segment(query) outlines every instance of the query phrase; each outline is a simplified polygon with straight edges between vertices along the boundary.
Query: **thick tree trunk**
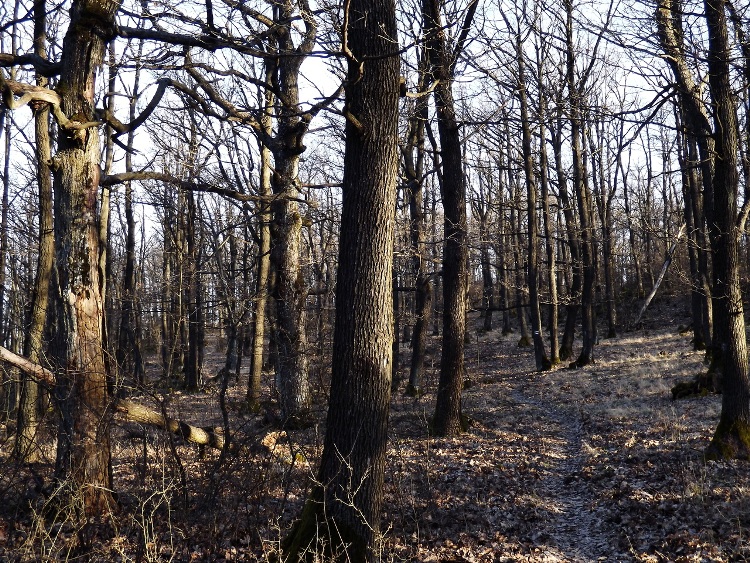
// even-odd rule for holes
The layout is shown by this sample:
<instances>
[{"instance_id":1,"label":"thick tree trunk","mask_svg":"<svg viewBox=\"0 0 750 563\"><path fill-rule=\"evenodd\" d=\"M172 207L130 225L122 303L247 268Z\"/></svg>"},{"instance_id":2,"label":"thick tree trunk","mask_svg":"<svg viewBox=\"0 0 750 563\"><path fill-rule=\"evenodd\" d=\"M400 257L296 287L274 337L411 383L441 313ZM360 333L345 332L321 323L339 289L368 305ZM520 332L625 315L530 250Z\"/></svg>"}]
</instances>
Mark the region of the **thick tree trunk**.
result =
<instances>
[{"instance_id":1,"label":"thick tree trunk","mask_svg":"<svg viewBox=\"0 0 750 563\"><path fill-rule=\"evenodd\" d=\"M270 146L274 159L274 170L271 181L274 198L271 205L272 218L271 229L271 258L276 277L273 296L276 308L276 381L280 399L282 421L305 421L310 404L309 373L305 312L308 293L301 266L302 250L302 219L297 201L300 197L299 186L299 169L300 155L306 150L303 141L311 116L301 112L299 101L299 69L315 38L315 27L306 2L299 3L306 29L302 44L297 48L293 41L292 23L295 18L295 5L289 0L279 3L275 19L278 23L276 34L280 55L276 62L277 86L282 95L278 101L277 134Z\"/></svg>"},{"instance_id":2,"label":"thick tree trunk","mask_svg":"<svg viewBox=\"0 0 750 563\"><path fill-rule=\"evenodd\" d=\"M277 389L279 393L282 421L305 418L310 400L306 334L305 329L305 305L307 293L301 271L301 234L302 220L298 210L298 204L292 198L297 198L296 180L298 158L292 168L279 173L280 159L276 158L277 170L272 184L276 197L271 206L273 212L271 257L276 277L273 295L276 309L276 343L277 347L276 366Z\"/></svg>"},{"instance_id":3,"label":"thick tree trunk","mask_svg":"<svg viewBox=\"0 0 750 563\"><path fill-rule=\"evenodd\" d=\"M53 162L55 205L55 242L59 289L58 299L58 331L53 352L59 382L57 395L63 415L58 441L57 476L62 479L67 479L86 516L100 515L112 508L109 432L109 402L103 344L103 307L99 266L100 250L99 246L97 198L100 176L100 142L96 126L77 130L63 129L59 133L58 150ZM58 90L62 99L61 110L71 119L82 122L93 122L96 73L103 61L106 38L113 36L114 17L120 2L108 0L78 0L71 5L69 27L63 43L62 65Z\"/></svg>"},{"instance_id":4,"label":"thick tree trunk","mask_svg":"<svg viewBox=\"0 0 750 563\"><path fill-rule=\"evenodd\" d=\"M750 380L748 372L748 356L740 278L739 240L741 235L737 218L737 203L739 183L738 162L739 145L737 116L730 77L730 55L726 14L726 0L705 0L704 4L708 28L709 46L708 59L710 92L714 107L716 157L713 184L713 199L714 221L710 223L713 255L715 308L716 312L715 329L720 349L723 377L722 410L719 424L705 455L710 458L735 458L750 459Z\"/></svg>"},{"instance_id":5,"label":"thick tree trunk","mask_svg":"<svg viewBox=\"0 0 750 563\"><path fill-rule=\"evenodd\" d=\"M352 0L347 15L343 42L350 55L345 111L347 118L339 263L348 265L339 269L336 290L336 312L331 389L324 447L316 487L302 514L301 520L285 543L285 560L294 561L320 537L327 534L336 560L357 562L376 561L375 543L379 536L390 395L392 323L392 292L391 275L394 228L395 186L398 171L397 120L399 85L399 64L394 1Z\"/></svg>"}]
</instances>

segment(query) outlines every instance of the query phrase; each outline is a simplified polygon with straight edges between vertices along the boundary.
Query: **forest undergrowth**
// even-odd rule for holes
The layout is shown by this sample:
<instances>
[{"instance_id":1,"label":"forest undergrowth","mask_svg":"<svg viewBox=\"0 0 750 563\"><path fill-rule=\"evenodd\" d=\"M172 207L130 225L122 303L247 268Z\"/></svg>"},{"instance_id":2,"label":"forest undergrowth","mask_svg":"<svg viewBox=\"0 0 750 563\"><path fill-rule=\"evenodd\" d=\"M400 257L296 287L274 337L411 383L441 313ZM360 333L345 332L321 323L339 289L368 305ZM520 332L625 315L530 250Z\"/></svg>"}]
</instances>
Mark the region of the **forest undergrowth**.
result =
<instances>
[{"instance_id":1,"label":"forest undergrowth","mask_svg":"<svg viewBox=\"0 0 750 563\"><path fill-rule=\"evenodd\" d=\"M472 331L466 359L468 377L462 410L471 420L471 429L459 438L437 439L427 433L434 406L439 358L437 337L433 337L423 396L405 397L402 386L393 395L380 559L384 561L486 562L515 561L750 561L750 466L741 462L705 462L702 455L718 419L721 397L710 396L671 401L670 387L705 370L702 353L693 351L689 336L679 324L690 321L683 304L666 302L656 305L644 327L598 343L595 364L580 370L559 368L547 373L534 373L532 351L517 346L518 334ZM269 561L300 510L313 479L324 436L320 423L299 431L274 428L265 412L251 412L244 406L245 382L230 381L227 398L232 432L229 449L223 454L182 443L159 432L133 424L119 425L115 431L113 467L118 503L112 519L78 528L49 485L54 467L54 446L45 448L45 462L24 468L11 462L12 439L7 438L0 453L0 561ZM198 394L186 394L162 382L140 397L176 416L203 424L221 424L217 379ZM320 398L313 407L318 420L324 420L325 404ZM326 369L318 370L315 383L324 390ZM408 347L401 348L402 366L408 365ZM209 358L219 366L222 356L217 350ZM478 328L482 322L473 314L470 321Z\"/></svg>"}]
</instances>

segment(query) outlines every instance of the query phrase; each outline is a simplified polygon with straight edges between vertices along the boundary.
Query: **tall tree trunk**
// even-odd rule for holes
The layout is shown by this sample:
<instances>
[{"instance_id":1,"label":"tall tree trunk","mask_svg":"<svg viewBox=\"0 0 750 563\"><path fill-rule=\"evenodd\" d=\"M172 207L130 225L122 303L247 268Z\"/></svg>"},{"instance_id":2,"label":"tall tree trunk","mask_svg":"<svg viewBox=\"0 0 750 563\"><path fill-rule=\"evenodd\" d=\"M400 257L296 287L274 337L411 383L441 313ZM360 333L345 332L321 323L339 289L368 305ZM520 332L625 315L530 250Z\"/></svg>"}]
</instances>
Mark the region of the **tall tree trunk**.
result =
<instances>
[{"instance_id":1,"label":"tall tree trunk","mask_svg":"<svg viewBox=\"0 0 750 563\"><path fill-rule=\"evenodd\" d=\"M708 458L735 458L750 459L750 380L748 372L747 344L739 270L739 239L742 234L737 217L737 203L739 183L738 162L739 145L737 116L730 77L730 53L726 12L726 0L705 0L704 4L708 30L709 47L708 56L709 84L714 110L715 148L716 154L713 183L713 199L714 219L710 226L714 261L715 329L720 345L723 376L722 410L718 426L706 453Z\"/></svg>"},{"instance_id":2,"label":"tall tree trunk","mask_svg":"<svg viewBox=\"0 0 750 563\"><path fill-rule=\"evenodd\" d=\"M571 283L567 284L570 289L567 298L565 326L560 348L560 359L564 361L572 357L575 332L579 307L579 302L582 283L579 234L573 206L568 190L566 173L563 167L562 152L563 147L562 140L563 131L562 116L558 115L556 128L552 132L552 141L559 194L566 228L568 253L570 265L568 269L572 271L572 278Z\"/></svg>"},{"instance_id":3,"label":"tall tree trunk","mask_svg":"<svg viewBox=\"0 0 750 563\"><path fill-rule=\"evenodd\" d=\"M606 338L614 338L616 334L616 325L617 321L614 279L614 248L612 206L617 180L617 171L615 167L614 181L608 160L610 153L604 141L606 132L603 120L599 120L593 124L596 132L596 140L593 136L589 136L589 145L592 157L592 179L594 187L594 196L601 229L601 241L606 302L607 332Z\"/></svg>"},{"instance_id":4,"label":"tall tree trunk","mask_svg":"<svg viewBox=\"0 0 750 563\"><path fill-rule=\"evenodd\" d=\"M696 205L693 200L694 194L694 184L698 183L696 166L697 162L691 161L689 144L680 107L675 107L675 114L678 124L677 129L678 161L681 171L682 189L684 204L684 214L687 233L689 263L691 282L691 307L693 323L693 346L695 350L705 350L706 344L710 338L710 332L706 332L707 320L705 313L704 303L710 303L710 295L702 295L703 282L700 264L699 253L706 250L699 247L698 236L699 225L703 218L695 215Z\"/></svg>"},{"instance_id":5,"label":"tall tree trunk","mask_svg":"<svg viewBox=\"0 0 750 563\"><path fill-rule=\"evenodd\" d=\"M535 363L537 371L547 370L551 368L551 362L547 356L543 337L539 297L538 233L537 192L535 165L532 153L532 133L529 115L528 98L526 89L525 64L520 33L515 40L516 57L518 72L517 81L521 115L522 151L524 166L527 202L527 281L531 318L531 330L534 349Z\"/></svg>"},{"instance_id":6,"label":"tall tree trunk","mask_svg":"<svg viewBox=\"0 0 750 563\"><path fill-rule=\"evenodd\" d=\"M525 277L526 269L526 264L521 252L522 236L521 214L519 209L520 203L520 186L514 179L514 192L510 215L512 252L513 260L513 272L515 307L519 324L520 336L518 343L518 347L528 347L532 345L527 316L525 298L526 293L525 288L527 282Z\"/></svg>"},{"instance_id":7,"label":"tall tree trunk","mask_svg":"<svg viewBox=\"0 0 750 563\"><path fill-rule=\"evenodd\" d=\"M675 78L677 92L689 145L689 157L691 161L700 163L700 174L704 195L700 196L700 189L696 182L693 194L694 215L701 217L700 225L714 226L714 200L713 196L714 184L714 138L704 102L698 95L699 90L685 58L684 33L682 27L682 5L680 0L659 0L655 14L660 44L667 56L665 59L669 65ZM710 370L717 379L721 378L720 352L717 329L710 327L711 340L707 347L707 357L711 362ZM718 303L715 297L716 288L711 288L711 300L705 304L705 323L713 325L714 310L718 313ZM705 251L699 254L699 268L702 273L702 287L708 290L708 257ZM713 253L713 240L707 241L705 227L695 230L700 242L704 250L710 243ZM714 265L713 278L717 276ZM718 380L715 386L721 387Z\"/></svg>"},{"instance_id":8,"label":"tall tree trunk","mask_svg":"<svg viewBox=\"0 0 750 563\"><path fill-rule=\"evenodd\" d=\"M503 321L501 334L504 336L513 332L510 320L510 298L507 262L508 250L513 246L512 238L508 232L507 223L505 216L505 208L504 165L501 151L498 158L497 167L499 171L498 178L498 219L497 234L499 244L495 246L495 252L498 261L497 272L500 284L499 293L499 298ZM513 225L510 230L514 230Z\"/></svg>"},{"instance_id":9,"label":"tall tree trunk","mask_svg":"<svg viewBox=\"0 0 750 563\"><path fill-rule=\"evenodd\" d=\"M259 142L260 156L260 174L259 187L261 200L259 204L260 208L258 216L258 241L257 272L252 322L252 345L247 396L248 403L252 408L259 404L261 391L261 381L263 366L263 357L265 334L266 310L268 298L270 263L271 235L270 231L271 215L268 201L272 195L271 180L272 167L271 162L271 152L264 142ZM263 100L265 110L260 120L261 126L267 134L271 134L272 124L271 113L274 103L274 97L271 87L258 96ZM273 65L266 63L266 81L270 84L273 72Z\"/></svg>"},{"instance_id":10,"label":"tall tree trunk","mask_svg":"<svg viewBox=\"0 0 750 563\"><path fill-rule=\"evenodd\" d=\"M187 343L184 364L184 378L186 390L193 391L197 390L201 383L202 357L202 344L201 340L202 322L201 298L199 256L197 236L197 210L195 195L191 192L186 192L187 213L185 218L186 260L186 270L184 290L185 316Z\"/></svg>"},{"instance_id":11,"label":"tall tree trunk","mask_svg":"<svg viewBox=\"0 0 750 563\"><path fill-rule=\"evenodd\" d=\"M279 56L276 60L276 85L282 94L277 100L277 134L270 146L274 159L274 170L271 181L274 198L271 205L272 217L271 230L272 236L271 257L276 277L273 295L276 307L276 342L278 349L276 371L277 386L279 394L282 420L291 422L305 420L310 404L309 373L305 314L307 290L301 267L302 218L299 211L299 168L300 156L305 150L303 140L312 116L301 111L299 100L299 71L302 63L314 44L316 31L313 17L306 2L297 2L305 25L305 31L300 46L295 46L292 26L295 19L295 3L290 0L277 3L274 16L277 26L276 36Z\"/></svg>"},{"instance_id":12,"label":"tall tree trunk","mask_svg":"<svg viewBox=\"0 0 750 563\"><path fill-rule=\"evenodd\" d=\"M23 353L32 362L41 365L44 354L43 337L46 324L50 284L54 254L53 218L52 209L52 175L49 165L51 154L49 127L49 106L41 106L34 110L35 142L39 196L39 248L37 260L37 269L32 300L30 324L26 336ZM38 428L39 388L36 380L24 374L17 434L16 452L25 463L32 463L38 460L38 450L36 446L36 437ZM34 53L46 60L46 0L34 0ZM45 88L48 84L48 79L37 73L36 84Z\"/></svg>"},{"instance_id":13,"label":"tall tree trunk","mask_svg":"<svg viewBox=\"0 0 750 563\"><path fill-rule=\"evenodd\" d=\"M110 463L108 395L103 343L103 306L100 277L97 196L100 177L100 141L96 126L78 130L61 130L53 168L55 203L55 242L59 289L57 300L58 333L53 351L59 385L57 397L64 415L58 439L57 475L69 480L86 516L100 515L113 506ZM63 42L62 65L58 89L64 114L82 122L95 122L94 97L97 71L103 63L106 37L113 37L114 17L120 2L104 0L78 0L71 5L69 27Z\"/></svg>"},{"instance_id":14,"label":"tall tree trunk","mask_svg":"<svg viewBox=\"0 0 750 563\"><path fill-rule=\"evenodd\" d=\"M573 9L572 0L565 0L566 18L566 80L570 102L571 143L573 163L573 183L577 200L580 225L580 242L582 269L581 305L582 319L582 349L577 359L570 367L581 367L594 362L594 347L596 335L594 302L596 274L593 240L593 225L591 195L587 177L582 138L582 93L575 75L575 48L573 38Z\"/></svg>"},{"instance_id":15,"label":"tall tree trunk","mask_svg":"<svg viewBox=\"0 0 750 563\"><path fill-rule=\"evenodd\" d=\"M541 109L540 113L542 117L540 121L540 144L539 148L540 160L540 183L542 199L543 226L547 261L547 275L550 294L549 313L550 355L550 361L553 366L560 362L558 293L556 247L553 231L552 216L550 208L549 169L546 135L546 128L544 124L545 109ZM540 108L546 108L546 101L542 100L540 104Z\"/></svg>"},{"instance_id":16,"label":"tall tree trunk","mask_svg":"<svg viewBox=\"0 0 750 563\"><path fill-rule=\"evenodd\" d=\"M131 182L126 182L125 187L124 202L126 225L125 263L122 286L122 302L117 353L117 363L124 374L132 375L135 382L142 383L144 375L143 364L140 347L140 317L137 305L136 294L136 224L133 206L133 187ZM141 59L143 50L143 42L139 42L136 71L133 80L133 92L129 102L129 118L132 123L136 118L137 104L139 91L141 67L139 63ZM130 173L133 169L132 157L135 137L135 130L128 131L127 142L128 151L125 156L125 171Z\"/></svg>"},{"instance_id":17,"label":"tall tree trunk","mask_svg":"<svg viewBox=\"0 0 750 563\"><path fill-rule=\"evenodd\" d=\"M432 310L432 294L430 278L428 270L429 258L427 254L424 191L425 126L428 116L428 97L423 97L418 99L413 115L409 122L409 132L404 153L405 171L408 180L410 221L410 238L412 257L412 268L415 273L415 322L411 340L412 353L409 378L406 394L415 396L421 394L427 339L427 333ZM426 54L421 57L420 77L417 90L422 91L426 88L427 61Z\"/></svg>"},{"instance_id":18,"label":"tall tree trunk","mask_svg":"<svg viewBox=\"0 0 750 563\"><path fill-rule=\"evenodd\" d=\"M455 54L449 50L440 12L442 2L438 0L423 0L423 21L432 77L436 82L435 97L442 162L442 195L444 214L443 279L443 334L440 373L433 427L434 434L441 436L457 435L462 431L461 408L461 394L465 373L464 356L468 279L468 257L466 203L466 188L462 162L460 131L455 111L455 106L452 92ZM470 25L470 16L464 24L464 29ZM475 2L470 5L469 11L476 8Z\"/></svg>"},{"instance_id":19,"label":"tall tree trunk","mask_svg":"<svg viewBox=\"0 0 750 563\"><path fill-rule=\"evenodd\" d=\"M377 560L375 546L380 527L390 394L392 323L392 291L391 276L394 228L395 186L398 171L397 132L399 81L399 64L394 1L351 0L345 19L343 43L349 54L345 112L347 116L339 263L348 265L338 271L332 377L324 447L316 486L304 509L301 519L285 543L286 560L294 560L324 533L331 539L329 551L335 551L337 559L356 563Z\"/></svg>"}]
</instances>

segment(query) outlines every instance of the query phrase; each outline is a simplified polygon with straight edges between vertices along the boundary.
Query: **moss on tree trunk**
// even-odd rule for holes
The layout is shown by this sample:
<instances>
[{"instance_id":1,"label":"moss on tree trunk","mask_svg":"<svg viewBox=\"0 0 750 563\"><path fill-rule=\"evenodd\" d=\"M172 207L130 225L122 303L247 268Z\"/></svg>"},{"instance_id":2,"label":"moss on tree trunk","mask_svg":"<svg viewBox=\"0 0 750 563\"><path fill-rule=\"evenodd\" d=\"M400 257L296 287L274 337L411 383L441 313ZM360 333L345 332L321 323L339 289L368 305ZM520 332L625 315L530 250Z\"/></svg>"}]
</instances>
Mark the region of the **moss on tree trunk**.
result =
<instances>
[{"instance_id":1,"label":"moss on tree trunk","mask_svg":"<svg viewBox=\"0 0 750 563\"><path fill-rule=\"evenodd\" d=\"M705 452L705 458L709 460L732 459L750 460L750 423L742 420L730 420L726 417L722 417L711 441Z\"/></svg>"}]
</instances>

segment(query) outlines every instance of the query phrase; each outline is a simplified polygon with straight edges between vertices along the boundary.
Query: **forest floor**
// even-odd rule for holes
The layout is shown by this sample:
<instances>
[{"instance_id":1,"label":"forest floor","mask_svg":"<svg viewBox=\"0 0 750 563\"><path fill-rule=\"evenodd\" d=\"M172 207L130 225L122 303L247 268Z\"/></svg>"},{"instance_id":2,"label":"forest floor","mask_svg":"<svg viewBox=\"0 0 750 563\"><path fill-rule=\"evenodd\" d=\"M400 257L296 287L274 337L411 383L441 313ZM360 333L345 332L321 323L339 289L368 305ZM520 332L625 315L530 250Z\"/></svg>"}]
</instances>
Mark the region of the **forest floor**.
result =
<instances>
[{"instance_id":1,"label":"forest floor","mask_svg":"<svg viewBox=\"0 0 750 563\"><path fill-rule=\"evenodd\" d=\"M719 418L719 395L671 401L671 385L705 370L702 353L691 350L690 335L679 331L690 320L683 305L666 302L655 305L644 328L598 343L595 364L582 369L534 373L532 350L517 347L518 336L473 331L466 358L471 385L464 390L463 411L473 422L468 432L455 439L430 438L427 424L434 407L440 340L434 339L422 398L405 397L400 389L393 395L390 439L382 524L381 561L431 562L750 561L750 463L704 461L702 453ZM322 425L283 433L272 427L262 415L241 409L244 385L230 385L226 399L235 448L224 456L171 440L160 433L128 423L117 428L113 460L120 509L110 524L79 561L269 561L300 510L314 474L323 439ZM48 453L48 463L11 470L7 443L0 451L0 561L73 559L79 530L67 522L39 485L52 470L53 448ZM216 382L197 395L163 389L140 396L143 401L169 398L164 408L187 421L221 424ZM323 370L313 373L316 386L325 389ZM316 414L323 420L325 404L322 398L316 402ZM208 360L219 363L222 355L215 351ZM403 347L401 361L407 366L408 348Z\"/></svg>"}]
</instances>

